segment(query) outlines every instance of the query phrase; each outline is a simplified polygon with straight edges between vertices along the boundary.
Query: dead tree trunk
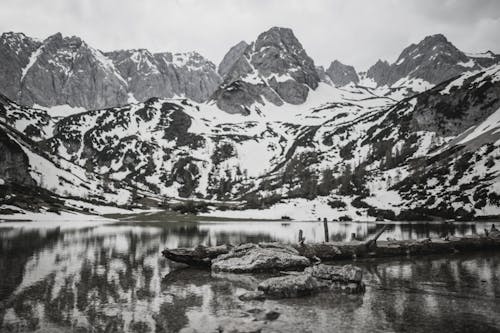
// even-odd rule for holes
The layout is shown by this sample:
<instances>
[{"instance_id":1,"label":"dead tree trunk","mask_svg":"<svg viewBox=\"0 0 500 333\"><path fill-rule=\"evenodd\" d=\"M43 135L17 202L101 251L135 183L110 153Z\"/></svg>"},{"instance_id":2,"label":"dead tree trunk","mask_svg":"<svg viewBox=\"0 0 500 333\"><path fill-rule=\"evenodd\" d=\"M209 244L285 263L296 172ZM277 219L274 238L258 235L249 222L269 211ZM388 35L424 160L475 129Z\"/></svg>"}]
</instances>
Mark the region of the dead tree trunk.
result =
<instances>
[{"instance_id":1,"label":"dead tree trunk","mask_svg":"<svg viewBox=\"0 0 500 333\"><path fill-rule=\"evenodd\" d=\"M367 249L371 249L370 248L375 246L376 244L377 239L388 229L388 225L384 225L382 229L377 232L374 237L366 242L365 245Z\"/></svg>"},{"instance_id":2,"label":"dead tree trunk","mask_svg":"<svg viewBox=\"0 0 500 333\"><path fill-rule=\"evenodd\" d=\"M323 220L324 232L325 242L329 242L329 236L328 225L326 219L326 217L324 221Z\"/></svg>"}]
</instances>

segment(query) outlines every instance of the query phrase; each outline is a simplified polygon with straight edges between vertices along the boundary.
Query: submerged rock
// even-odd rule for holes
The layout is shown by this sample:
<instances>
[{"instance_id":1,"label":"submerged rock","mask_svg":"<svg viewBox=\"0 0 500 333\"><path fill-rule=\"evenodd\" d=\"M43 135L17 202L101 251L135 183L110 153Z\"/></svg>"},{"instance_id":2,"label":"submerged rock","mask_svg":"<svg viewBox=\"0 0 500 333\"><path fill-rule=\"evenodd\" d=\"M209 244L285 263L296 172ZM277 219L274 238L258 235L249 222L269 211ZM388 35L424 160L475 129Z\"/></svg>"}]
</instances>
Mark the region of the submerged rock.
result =
<instances>
[{"instance_id":1,"label":"submerged rock","mask_svg":"<svg viewBox=\"0 0 500 333\"><path fill-rule=\"evenodd\" d=\"M256 321L250 318L246 319L241 319L225 318L220 320L218 328L217 327L217 332L226 333L257 333L261 332L264 327L264 321Z\"/></svg>"},{"instance_id":2,"label":"submerged rock","mask_svg":"<svg viewBox=\"0 0 500 333\"><path fill-rule=\"evenodd\" d=\"M279 312L272 310L270 311L265 313L265 319L268 320L272 321L278 319L281 314Z\"/></svg>"},{"instance_id":3,"label":"submerged rock","mask_svg":"<svg viewBox=\"0 0 500 333\"><path fill-rule=\"evenodd\" d=\"M335 282L330 286L330 290L334 291L336 290L340 290L343 292L350 294L357 294L364 293L366 289L366 285L362 282L357 283L353 282L347 283Z\"/></svg>"},{"instance_id":4,"label":"submerged rock","mask_svg":"<svg viewBox=\"0 0 500 333\"><path fill-rule=\"evenodd\" d=\"M215 272L226 272L239 273L258 272L275 271L295 269L301 269L310 265L310 261L305 257L298 254L298 251L290 247L272 243L264 243L259 245L253 244L245 244L234 248L231 252L219 256L212 261L211 269Z\"/></svg>"},{"instance_id":5,"label":"submerged rock","mask_svg":"<svg viewBox=\"0 0 500 333\"><path fill-rule=\"evenodd\" d=\"M248 291L240 295L238 298L243 301L261 300L265 300L265 295L263 291L256 290L258 291Z\"/></svg>"}]
</instances>

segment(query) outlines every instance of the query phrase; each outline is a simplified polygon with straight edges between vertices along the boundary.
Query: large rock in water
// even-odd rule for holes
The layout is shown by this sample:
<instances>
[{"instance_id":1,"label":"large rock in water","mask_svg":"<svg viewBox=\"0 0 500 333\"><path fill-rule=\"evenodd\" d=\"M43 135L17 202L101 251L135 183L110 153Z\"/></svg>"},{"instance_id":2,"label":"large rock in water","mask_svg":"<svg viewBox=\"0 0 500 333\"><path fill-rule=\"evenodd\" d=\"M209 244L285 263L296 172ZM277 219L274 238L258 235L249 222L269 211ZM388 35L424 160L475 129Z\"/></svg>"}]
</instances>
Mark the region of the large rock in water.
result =
<instances>
[{"instance_id":1,"label":"large rock in water","mask_svg":"<svg viewBox=\"0 0 500 333\"><path fill-rule=\"evenodd\" d=\"M301 269L310 265L310 261L306 257L299 255L298 251L288 246L283 246L272 243L262 243L258 245L254 244L245 244L235 248L228 254L221 255L212 261L211 269L215 272L228 272L237 273L260 272L275 271L295 269Z\"/></svg>"},{"instance_id":2,"label":"large rock in water","mask_svg":"<svg viewBox=\"0 0 500 333\"><path fill-rule=\"evenodd\" d=\"M299 275L291 275L271 278L259 283L258 290L263 291L265 295L277 298L290 298L310 295L329 287L329 284L313 277L308 274L303 274Z\"/></svg>"},{"instance_id":3,"label":"large rock in water","mask_svg":"<svg viewBox=\"0 0 500 333\"><path fill-rule=\"evenodd\" d=\"M336 266L320 265L316 265L311 267L307 267L304 271L305 274L309 274L314 277L323 280L327 280L335 282L361 282L363 274L361 268L352 265Z\"/></svg>"},{"instance_id":4,"label":"large rock in water","mask_svg":"<svg viewBox=\"0 0 500 333\"><path fill-rule=\"evenodd\" d=\"M366 287L362 281L362 269L351 265L339 266L332 266L320 264L305 269L303 273L293 273L290 275L272 278L262 281L258 286L258 291L264 292L264 296L274 298L287 298L311 295L324 290L339 290L349 293L363 293ZM248 299L252 299L257 295L263 297L259 294L250 293L244 295L243 300Z\"/></svg>"}]
</instances>

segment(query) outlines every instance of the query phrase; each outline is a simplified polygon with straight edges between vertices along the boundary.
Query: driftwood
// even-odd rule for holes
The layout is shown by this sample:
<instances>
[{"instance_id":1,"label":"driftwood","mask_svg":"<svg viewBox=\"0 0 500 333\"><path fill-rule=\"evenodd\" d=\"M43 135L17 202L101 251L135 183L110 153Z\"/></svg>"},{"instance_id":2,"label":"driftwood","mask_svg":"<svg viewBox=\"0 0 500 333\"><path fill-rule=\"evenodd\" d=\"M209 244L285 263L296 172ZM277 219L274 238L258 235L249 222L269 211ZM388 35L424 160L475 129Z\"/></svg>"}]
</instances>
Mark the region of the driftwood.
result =
<instances>
[{"instance_id":1,"label":"driftwood","mask_svg":"<svg viewBox=\"0 0 500 333\"><path fill-rule=\"evenodd\" d=\"M185 264L192 266L203 266L210 267L212 259L214 259L220 255L229 253L232 246L228 245L224 245L212 247L206 247L201 245L194 248L179 248L170 250L166 248L162 253L165 257L173 261Z\"/></svg>"},{"instance_id":2,"label":"driftwood","mask_svg":"<svg viewBox=\"0 0 500 333\"><path fill-rule=\"evenodd\" d=\"M462 237L451 237L431 239L376 241L385 230L383 227L372 239L365 242L360 241L316 243L308 244L302 243L291 245L303 256L308 258L312 261L319 259L323 261L332 261L359 258L375 258L392 257L413 255L446 254L458 252L471 252L481 250L500 250L500 232L492 228L488 235L482 236L474 235ZM210 266L212 260L220 255L228 253L232 247L228 245L213 247L200 247L189 249L182 248L176 249L167 249L162 252L165 257L171 260L194 266Z\"/></svg>"}]
</instances>

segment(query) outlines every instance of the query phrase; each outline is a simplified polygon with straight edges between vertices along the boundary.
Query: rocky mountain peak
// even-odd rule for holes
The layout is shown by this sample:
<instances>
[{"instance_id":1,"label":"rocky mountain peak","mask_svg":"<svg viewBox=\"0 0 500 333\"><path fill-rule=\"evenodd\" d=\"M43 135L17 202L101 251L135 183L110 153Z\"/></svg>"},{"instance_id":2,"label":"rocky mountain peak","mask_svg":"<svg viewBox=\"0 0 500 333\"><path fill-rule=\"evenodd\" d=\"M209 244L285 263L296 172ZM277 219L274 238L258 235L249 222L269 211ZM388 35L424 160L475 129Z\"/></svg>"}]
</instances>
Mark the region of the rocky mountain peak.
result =
<instances>
[{"instance_id":1,"label":"rocky mountain peak","mask_svg":"<svg viewBox=\"0 0 500 333\"><path fill-rule=\"evenodd\" d=\"M369 68L366 74L367 77L370 78L378 84L376 85L382 86L387 84L389 80L389 73L390 75L391 66L387 61L379 59L374 65Z\"/></svg>"},{"instance_id":2,"label":"rocky mountain peak","mask_svg":"<svg viewBox=\"0 0 500 333\"><path fill-rule=\"evenodd\" d=\"M256 39L255 44L254 51L258 51L266 47L276 47L293 51L293 49L297 48L301 51L302 46L290 28L277 27L273 27L268 30L260 34Z\"/></svg>"},{"instance_id":3,"label":"rocky mountain peak","mask_svg":"<svg viewBox=\"0 0 500 333\"><path fill-rule=\"evenodd\" d=\"M0 45L13 51L18 55L25 50L28 46L36 46L40 45L40 41L33 38L27 37L24 33L16 32L4 32L0 37Z\"/></svg>"},{"instance_id":4,"label":"rocky mountain peak","mask_svg":"<svg viewBox=\"0 0 500 333\"><path fill-rule=\"evenodd\" d=\"M367 76L375 81L379 87L385 85L391 86L397 82L407 81L408 82L416 79L425 82L429 85L434 85L449 79L469 70L484 67L481 63L468 56L463 52L457 48L442 34L436 34L426 37L417 44L411 44L402 51L395 63L389 65L386 63L378 62L368 70Z\"/></svg>"},{"instance_id":5,"label":"rocky mountain peak","mask_svg":"<svg viewBox=\"0 0 500 333\"><path fill-rule=\"evenodd\" d=\"M252 47L251 62L258 70L261 75L268 77L274 74L282 75L287 74L291 75L297 82L308 85L310 88L315 89L319 83L319 78L316 72L314 62L307 54L302 45L296 37L290 28L273 27L267 31L260 34Z\"/></svg>"},{"instance_id":6,"label":"rocky mountain peak","mask_svg":"<svg viewBox=\"0 0 500 333\"><path fill-rule=\"evenodd\" d=\"M350 83L359 83L359 78L354 67L349 65L343 65L339 60L334 60L330 65L326 71L326 73L336 87L344 86Z\"/></svg>"},{"instance_id":7,"label":"rocky mountain peak","mask_svg":"<svg viewBox=\"0 0 500 333\"><path fill-rule=\"evenodd\" d=\"M41 42L35 39L29 37L22 33L10 32L5 32L0 37L0 76L3 80L0 80L0 92L12 99L16 100L17 97L21 88L21 82L23 74L23 69L27 66L30 61L31 55L40 47Z\"/></svg>"},{"instance_id":8,"label":"rocky mountain peak","mask_svg":"<svg viewBox=\"0 0 500 333\"><path fill-rule=\"evenodd\" d=\"M242 41L232 47L224 57L218 67L218 72L223 79L226 76L231 69L231 68L238 60L243 55L249 44L244 41Z\"/></svg>"},{"instance_id":9,"label":"rocky mountain peak","mask_svg":"<svg viewBox=\"0 0 500 333\"><path fill-rule=\"evenodd\" d=\"M142 101L152 97L163 97L184 96L199 102L207 100L217 88L221 81L214 64L196 52L178 53L152 53L146 49L123 50L105 53L93 48L78 36L64 36L60 33L55 33L41 42L19 33L4 33L0 38L0 76L7 79L0 81L0 91L13 100L24 105L36 104L48 107L65 104L88 109L95 109L122 105L131 102Z\"/></svg>"},{"instance_id":10,"label":"rocky mountain peak","mask_svg":"<svg viewBox=\"0 0 500 333\"><path fill-rule=\"evenodd\" d=\"M402 51L395 64L407 72L413 70L418 66L423 64L426 65L430 62L442 62L449 65L455 65L461 62L467 62L468 60L467 56L450 42L447 39L444 35L440 34L425 37L422 41L417 44L412 44Z\"/></svg>"},{"instance_id":11,"label":"rocky mountain peak","mask_svg":"<svg viewBox=\"0 0 500 333\"><path fill-rule=\"evenodd\" d=\"M252 104L264 104L268 101L276 105L282 105L283 103L300 104L306 100L310 89L316 89L320 81L314 62L307 54L291 29L275 27L261 33L253 43L246 47L241 43L230 50L226 56L223 67L224 83L213 96L220 108L230 113L240 113L247 114Z\"/></svg>"}]
</instances>

